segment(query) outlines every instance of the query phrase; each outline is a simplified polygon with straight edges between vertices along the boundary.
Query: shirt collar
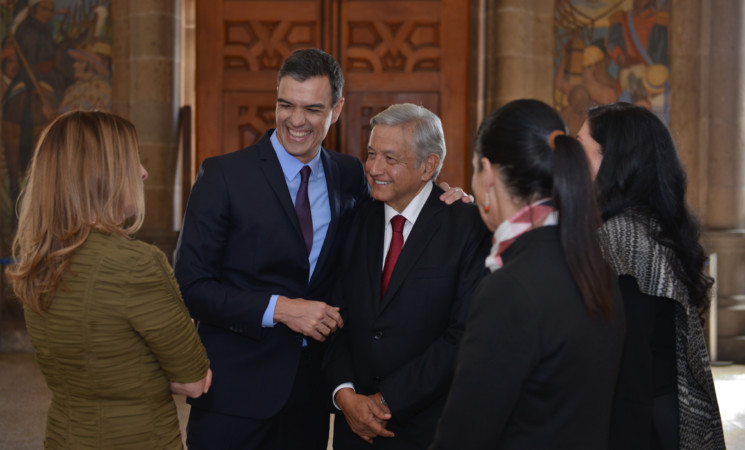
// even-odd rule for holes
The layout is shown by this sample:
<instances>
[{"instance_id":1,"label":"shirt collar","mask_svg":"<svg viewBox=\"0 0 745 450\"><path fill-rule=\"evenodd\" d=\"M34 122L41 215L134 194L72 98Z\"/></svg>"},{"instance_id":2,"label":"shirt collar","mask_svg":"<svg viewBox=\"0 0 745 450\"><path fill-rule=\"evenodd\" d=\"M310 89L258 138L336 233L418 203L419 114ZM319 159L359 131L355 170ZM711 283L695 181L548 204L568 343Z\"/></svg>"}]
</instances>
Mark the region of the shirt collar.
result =
<instances>
[{"instance_id":1,"label":"shirt collar","mask_svg":"<svg viewBox=\"0 0 745 450\"><path fill-rule=\"evenodd\" d=\"M276 128L270 138L273 148L278 158L280 165L287 180L293 180L298 174L304 165L311 167L311 179L317 176L319 172L319 166L321 163L321 153L320 149L312 160L306 164L303 163L286 151L278 139Z\"/></svg>"},{"instance_id":2,"label":"shirt collar","mask_svg":"<svg viewBox=\"0 0 745 450\"><path fill-rule=\"evenodd\" d=\"M500 255L523 234L533 229L545 226L558 225L559 215L558 211L554 208L554 204L551 198L543 198L532 204L525 206L508 219L501 223L494 234L493 243L489 256L486 259L486 267L492 272L497 270L502 267L504 263Z\"/></svg>"},{"instance_id":3,"label":"shirt collar","mask_svg":"<svg viewBox=\"0 0 745 450\"><path fill-rule=\"evenodd\" d=\"M415 196L401 213L397 212L394 208L386 204L384 205L385 217L385 224L388 224L393 217L399 214L403 216L409 222L413 225L424 206L433 188L432 185L432 181L428 181L418 194Z\"/></svg>"}]
</instances>

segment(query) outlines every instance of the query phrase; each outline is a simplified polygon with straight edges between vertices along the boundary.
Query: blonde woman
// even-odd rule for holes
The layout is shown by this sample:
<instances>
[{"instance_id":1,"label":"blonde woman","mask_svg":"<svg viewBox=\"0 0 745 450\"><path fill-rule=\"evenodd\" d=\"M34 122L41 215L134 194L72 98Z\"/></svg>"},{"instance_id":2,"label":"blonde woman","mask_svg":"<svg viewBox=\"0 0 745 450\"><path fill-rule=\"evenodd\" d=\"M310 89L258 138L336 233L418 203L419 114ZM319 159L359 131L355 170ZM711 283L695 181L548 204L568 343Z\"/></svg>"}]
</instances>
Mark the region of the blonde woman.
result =
<instances>
[{"instance_id":1,"label":"blonde woman","mask_svg":"<svg viewBox=\"0 0 745 450\"><path fill-rule=\"evenodd\" d=\"M45 448L182 448L176 409L171 392L197 397L208 390L211 380L208 358L191 322L164 254L154 247L131 238L145 218L143 183L148 174L139 162L136 132L131 123L110 113L77 111L59 116L42 134L29 170L28 183L21 197L19 223L13 251L16 262L7 272L17 296L23 301L28 332L40 367L53 396L47 418Z\"/></svg>"}]
</instances>

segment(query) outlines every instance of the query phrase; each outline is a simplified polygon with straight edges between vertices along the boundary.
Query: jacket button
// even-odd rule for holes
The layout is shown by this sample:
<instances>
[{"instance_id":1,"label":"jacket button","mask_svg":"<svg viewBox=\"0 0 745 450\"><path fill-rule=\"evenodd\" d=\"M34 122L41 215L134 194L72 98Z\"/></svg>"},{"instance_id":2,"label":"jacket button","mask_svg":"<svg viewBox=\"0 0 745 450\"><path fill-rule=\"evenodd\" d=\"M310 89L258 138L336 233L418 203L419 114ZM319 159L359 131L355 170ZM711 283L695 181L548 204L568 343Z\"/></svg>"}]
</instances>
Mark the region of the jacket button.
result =
<instances>
[{"instance_id":1,"label":"jacket button","mask_svg":"<svg viewBox=\"0 0 745 450\"><path fill-rule=\"evenodd\" d=\"M374 336L375 341L376 340L380 340L383 336L383 332L378 330Z\"/></svg>"},{"instance_id":2,"label":"jacket button","mask_svg":"<svg viewBox=\"0 0 745 450\"><path fill-rule=\"evenodd\" d=\"M382 382L383 378L379 376L375 376L374 379L375 382L378 383Z\"/></svg>"}]
</instances>

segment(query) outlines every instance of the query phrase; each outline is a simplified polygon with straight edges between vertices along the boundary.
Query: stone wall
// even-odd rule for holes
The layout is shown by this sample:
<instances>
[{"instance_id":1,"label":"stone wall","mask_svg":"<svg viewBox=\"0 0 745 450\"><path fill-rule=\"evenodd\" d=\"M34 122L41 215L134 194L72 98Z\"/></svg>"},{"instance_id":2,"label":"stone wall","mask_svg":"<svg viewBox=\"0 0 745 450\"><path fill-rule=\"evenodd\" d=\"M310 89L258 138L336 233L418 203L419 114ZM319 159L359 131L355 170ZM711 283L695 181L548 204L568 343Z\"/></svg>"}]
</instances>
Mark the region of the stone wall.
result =
<instances>
[{"instance_id":1,"label":"stone wall","mask_svg":"<svg viewBox=\"0 0 745 450\"><path fill-rule=\"evenodd\" d=\"M112 2L112 15L114 19L113 80L114 112L133 121L138 131L142 164L150 174L145 184L146 202L146 219L138 238L158 244L169 254L175 245L175 233L173 229L173 198L177 156L177 141L179 54L178 35L179 13L177 0L157 1L138 0L125 2Z\"/></svg>"},{"instance_id":2,"label":"stone wall","mask_svg":"<svg viewBox=\"0 0 745 450\"><path fill-rule=\"evenodd\" d=\"M484 52L485 66L485 97L484 102L486 114L512 100L520 98L534 98L551 104L553 88L553 45L554 41L553 28L553 0L487 0L485 11L486 35Z\"/></svg>"},{"instance_id":3,"label":"stone wall","mask_svg":"<svg viewBox=\"0 0 745 450\"><path fill-rule=\"evenodd\" d=\"M717 359L745 363L745 201L745 165L743 161L743 135L745 128L743 79L745 72L742 67L745 60L745 48L742 44L745 8L742 3L725 0L680 0L674 4L672 49L673 79L672 129L684 164L688 171L691 203L701 219L704 228L703 239L708 252L717 254L718 346Z\"/></svg>"}]
</instances>

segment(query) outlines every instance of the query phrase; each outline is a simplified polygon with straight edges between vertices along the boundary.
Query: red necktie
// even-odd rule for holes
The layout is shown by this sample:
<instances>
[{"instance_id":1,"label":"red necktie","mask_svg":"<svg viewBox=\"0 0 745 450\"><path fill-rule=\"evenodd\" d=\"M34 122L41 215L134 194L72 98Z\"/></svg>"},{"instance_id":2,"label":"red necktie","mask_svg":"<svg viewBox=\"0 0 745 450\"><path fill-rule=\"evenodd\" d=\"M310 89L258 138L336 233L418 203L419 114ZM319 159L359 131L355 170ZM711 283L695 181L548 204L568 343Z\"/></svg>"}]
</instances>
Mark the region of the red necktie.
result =
<instances>
[{"instance_id":1,"label":"red necktie","mask_svg":"<svg viewBox=\"0 0 745 450\"><path fill-rule=\"evenodd\" d=\"M394 268L397 260L401 252L404 243L403 234L403 229L406 219L401 215L396 215L391 219L391 223L393 231L389 249L386 257L382 275L382 281L381 298L385 293L387 288Z\"/></svg>"},{"instance_id":2,"label":"red necktie","mask_svg":"<svg viewBox=\"0 0 745 450\"><path fill-rule=\"evenodd\" d=\"M297 193L295 204L295 208L308 253L309 255L313 244L313 228L310 204L308 194L308 182L311 171L310 166L303 166L300 172L301 176L301 183Z\"/></svg>"}]
</instances>

